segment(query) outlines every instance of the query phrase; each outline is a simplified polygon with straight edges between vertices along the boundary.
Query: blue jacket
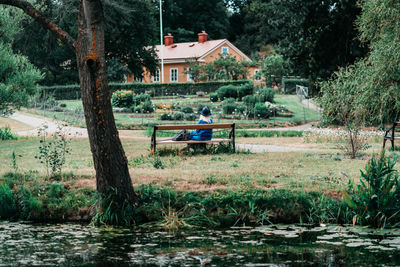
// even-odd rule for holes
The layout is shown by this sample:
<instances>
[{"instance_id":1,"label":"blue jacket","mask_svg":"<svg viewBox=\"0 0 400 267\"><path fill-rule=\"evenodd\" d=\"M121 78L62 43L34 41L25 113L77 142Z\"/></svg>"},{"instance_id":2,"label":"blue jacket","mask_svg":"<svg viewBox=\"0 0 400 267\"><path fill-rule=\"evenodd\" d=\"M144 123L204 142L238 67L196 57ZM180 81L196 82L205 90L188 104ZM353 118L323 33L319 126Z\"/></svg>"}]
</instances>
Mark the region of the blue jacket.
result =
<instances>
[{"instance_id":1,"label":"blue jacket","mask_svg":"<svg viewBox=\"0 0 400 267\"><path fill-rule=\"evenodd\" d=\"M211 140L212 138L212 129L198 129L196 130L191 132L190 140L195 140L204 141ZM198 124L213 124L213 120L211 118L209 123L203 120L199 120Z\"/></svg>"}]
</instances>

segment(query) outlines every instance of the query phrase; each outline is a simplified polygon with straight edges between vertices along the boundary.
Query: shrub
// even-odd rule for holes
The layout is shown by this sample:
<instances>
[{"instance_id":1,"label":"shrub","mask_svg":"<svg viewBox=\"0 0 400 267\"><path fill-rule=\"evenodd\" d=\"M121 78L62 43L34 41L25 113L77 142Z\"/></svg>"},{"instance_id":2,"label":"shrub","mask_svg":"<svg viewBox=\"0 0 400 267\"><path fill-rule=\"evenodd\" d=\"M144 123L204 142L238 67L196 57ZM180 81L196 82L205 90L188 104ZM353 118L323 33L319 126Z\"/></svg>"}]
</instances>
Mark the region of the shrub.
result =
<instances>
[{"instance_id":1,"label":"shrub","mask_svg":"<svg viewBox=\"0 0 400 267\"><path fill-rule=\"evenodd\" d=\"M127 90L115 91L112 95L112 104L114 107L127 108L131 107L134 103L134 95L133 91Z\"/></svg>"},{"instance_id":2,"label":"shrub","mask_svg":"<svg viewBox=\"0 0 400 267\"><path fill-rule=\"evenodd\" d=\"M154 110L154 108L151 101L147 101L143 103L142 103L134 108L134 111L140 113L152 113Z\"/></svg>"},{"instance_id":3,"label":"shrub","mask_svg":"<svg viewBox=\"0 0 400 267\"><path fill-rule=\"evenodd\" d=\"M3 129L0 128L0 140L17 140L17 137L13 134L12 133L10 129L11 128L6 127Z\"/></svg>"},{"instance_id":4,"label":"shrub","mask_svg":"<svg viewBox=\"0 0 400 267\"><path fill-rule=\"evenodd\" d=\"M264 103L256 103L254 107L254 111L256 119L257 118L268 118L271 114L271 113L268 108Z\"/></svg>"},{"instance_id":5,"label":"shrub","mask_svg":"<svg viewBox=\"0 0 400 267\"><path fill-rule=\"evenodd\" d=\"M160 116L160 120L172 120L172 117L170 113L164 113Z\"/></svg>"},{"instance_id":6,"label":"shrub","mask_svg":"<svg viewBox=\"0 0 400 267\"><path fill-rule=\"evenodd\" d=\"M235 81L214 81L210 82L188 83L177 83L165 84L155 83L151 84L137 83L109 83L109 87L111 92L119 90L129 90L139 94L140 93L147 93L153 96L172 95L193 95L200 90L206 93L216 92L221 86L232 84L237 86L250 82L246 80L237 80ZM80 87L77 83L72 85L41 87L41 95L54 95L55 99L60 100L73 99L77 99L81 97Z\"/></svg>"},{"instance_id":7,"label":"shrub","mask_svg":"<svg viewBox=\"0 0 400 267\"><path fill-rule=\"evenodd\" d=\"M67 135L62 126L59 126L56 131L56 132L51 135L51 139L49 138L47 130L48 125L44 125L46 126L39 128L38 134L40 137L39 154L34 157L39 159L41 163L45 165L47 173L47 176L51 175L53 177L61 174L62 168L66 162L66 155L70 153L70 144L71 140L67 138Z\"/></svg>"},{"instance_id":8,"label":"shrub","mask_svg":"<svg viewBox=\"0 0 400 267\"><path fill-rule=\"evenodd\" d=\"M184 117L185 113L177 111L178 112L173 113L172 115L172 119L177 121L184 120Z\"/></svg>"},{"instance_id":9,"label":"shrub","mask_svg":"<svg viewBox=\"0 0 400 267\"><path fill-rule=\"evenodd\" d=\"M223 86L218 89L217 92L218 97L220 100L224 100L228 98L237 98L237 93L238 87L237 87L233 85L225 85L227 86Z\"/></svg>"},{"instance_id":10,"label":"shrub","mask_svg":"<svg viewBox=\"0 0 400 267\"><path fill-rule=\"evenodd\" d=\"M184 119L188 121L193 121L197 119L197 115L193 113L188 113L184 114Z\"/></svg>"},{"instance_id":11,"label":"shrub","mask_svg":"<svg viewBox=\"0 0 400 267\"><path fill-rule=\"evenodd\" d=\"M141 104L142 103L147 102L151 102L151 96L149 94L145 94L141 93L141 94L136 95L133 100L133 104L136 106Z\"/></svg>"},{"instance_id":12,"label":"shrub","mask_svg":"<svg viewBox=\"0 0 400 267\"><path fill-rule=\"evenodd\" d=\"M243 97L248 95L252 95L254 90L254 85L251 83L246 83L248 84L244 84L240 86L239 85L237 92L238 94L236 98L238 99L242 99Z\"/></svg>"},{"instance_id":13,"label":"shrub","mask_svg":"<svg viewBox=\"0 0 400 267\"><path fill-rule=\"evenodd\" d=\"M186 113L193 113L194 112L192 107L183 107L182 109L181 107L181 112Z\"/></svg>"},{"instance_id":14,"label":"shrub","mask_svg":"<svg viewBox=\"0 0 400 267\"><path fill-rule=\"evenodd\" d=\"M234 113L237 108L237 104L235 103L235 99L233 98L228 98L224 100L222 104L223 114L230 114Z\"/></svg>"},{"instance_id":15,"label":"shrub","mask_svg":"<svg viewBox=\"0 0 400 267\"><path fill-rule=\"evenodd\" d=\"M15 216L16 212L17 212L16 208L16 204L13 198L13 195L11 190L8 185L0 185L0 204L1 202L0 209L0 218L3 219L7 219L12 217Z\"/></svg>"},{"instance_id":16,"label":"shrub","mask_svg":"<svg viewBox=\"0 0 400 267\"><path fill-rule=\"evenodd\" d=\"M258 102L265 102L267 101L272 103L274 102L274 98L275 92L272 88L263 87L259 89L257 94L256 95L258 98Z\"/></svg>"},{"instance_id":17,"label":"shrub","mask_svg":"<svg viewBox=\"0 0 400 267\"><path fill-rule=\"evenodd\" d=\"M215 102L219 101L218 100L218 94L216 93L211 93L210 96L210 101Z\"/></svg>"},{"instance_id":18,"label":"shrub","mask_svg":"<svg viewBox=\"0 0 400 267\"><path fill-rule=\"evenodd\" d=\"M349 180L349 185L348 192L343 195L346 202L353 210L356 218L360 224L367 225L372 225L378 227L392 226L397 227L400 223L400 214L399 210L400 202L400 184L398 171L394 167L398 156L394 154L386 158L383 151L379 158L374 157L366 164L365 171L361 171L361 184L356 186Z\"/></svg>"}]
</instances>

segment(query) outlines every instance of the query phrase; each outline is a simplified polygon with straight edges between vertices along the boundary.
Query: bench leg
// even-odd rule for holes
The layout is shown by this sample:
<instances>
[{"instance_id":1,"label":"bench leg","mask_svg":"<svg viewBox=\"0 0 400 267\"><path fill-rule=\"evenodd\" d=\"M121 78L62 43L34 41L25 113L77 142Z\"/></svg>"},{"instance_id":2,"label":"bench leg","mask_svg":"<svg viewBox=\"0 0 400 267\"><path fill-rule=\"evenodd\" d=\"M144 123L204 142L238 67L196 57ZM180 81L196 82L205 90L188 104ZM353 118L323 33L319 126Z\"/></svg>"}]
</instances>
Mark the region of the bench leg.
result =
<instances>
[{"instance_id":1,"label":"bench leg","mask_svg":"<svg viewBox=\"0 0 400 267\"><path fill-rule=\"evenodd\" d=\"M155 154L156 150L156 127L154 127L153 133L151 139L151 154Z\"/></svg>"},{"instance_id":2,"label":"bench leg","mask_svg":"<svg viewBox=\"0 0 400 267\"><path fill-rule=\"evenodd\" d=\"M394 139L392 139L391 142L392 147L392 151L396 150L395 149L394 143Z\"/></svg>"},{"instance_id":3,"label":"bench leg","mask_svg":"<svg viewBox=\"0 0 400 267\"><path fill-rule=\"evenodd\" d=\"M383 151L385 148L386 138L385 140L384 138L383 143Z\"/></svg>"}]
</instances>

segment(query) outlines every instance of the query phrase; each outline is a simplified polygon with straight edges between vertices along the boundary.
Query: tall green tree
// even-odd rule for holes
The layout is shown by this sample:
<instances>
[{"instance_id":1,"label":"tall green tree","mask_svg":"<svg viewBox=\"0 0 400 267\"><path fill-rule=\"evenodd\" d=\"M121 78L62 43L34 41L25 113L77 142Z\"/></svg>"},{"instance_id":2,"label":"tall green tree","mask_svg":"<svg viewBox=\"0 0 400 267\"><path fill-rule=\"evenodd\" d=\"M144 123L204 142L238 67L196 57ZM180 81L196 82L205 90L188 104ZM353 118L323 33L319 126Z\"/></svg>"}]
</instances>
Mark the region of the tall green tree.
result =
<instances>
[{"instance_id":1,"label":"tall green tree","mask_svg":"<svg viewBox=\"0 0 400 267\"><path fill-rule=\"evenodd\" d=\"M203 30L205 30L209 35L209 39L214 39L227 38L229 26L228 12L223 0L163 0L163 20L165 31L171 32L174 36L174 41L179 42L189 42L197 40L197 34Z\"/></svg>"},{"instance_id":2,"label":"tall green tree","mask_svg":"<svg viewBox=\"0 0 400 267\"><path fill-rule=\"evenodd\" d=\"M134 73L137 77L143 73L143 65L154 72L157 63L154 50L145 48L152 45L158 37L158 29L155 14L156 10L150 0L127 0L119 1L103 0L104 9L107 14L104 27L105 31L105 41L106 57L113 69L118 69L125 72L121 74ZM23 22L23 30L17 35L13 44L14 50L25 55L46 74L45 84L61 84L78 82L76 57L69 47L61 42L50 32L40 27L40 23L26 16ZM79 5L79 0L60 1L50 0L36 0L35 5L43 14L69 33L75 39L77 35L77 20L78 12L75 7ZM120 79L114 75L110 75L111 80Z\"/></svg>"},{"instance_id":3,"label":"tall green tree","mask_svg":"<svg viewBox=\"0 0 400 267\"><path fill-rule=\"evenodd\" d=\"M328 81L322 84L322 102L324 109L324 113L326 117L335 119L336 110L340 107L340 103L351 97L362 109L358 110L356 115L359 117L364 116L367 123L374 124L381 124L399 119L400 111L400 22L400 2L396 1L378 0L363 0L358 2L362 8L361 16L357 20L357 25L360 32L360 40L369 45L369 53L367 57L361 59L348 69L342 69ZM343 91L343 84L346 84L346 88L354 88L345 93L348 95L344 98L339 94L335 92Z\"/></svg>"},{"instance_id":4,"label":"tall green tree","mask_svg":"<svg viewBox=\"0 0 400 267\"><path fill-rule=\"evenodd\" d=\"M39 70L32 65L27 58L21 55L13 53L10 43L19 30L20 13L14 12L8 8L0 7L0 79L0 116L12 112L13 108L18 108L26 104L30 95L34 94L36 92L37 84L43 77Z\"/></svg>"},{"instance_id":5,"label":"tall green tree","mask_svg":"<svg viewBox=\"0 0 400 267\"><path fill-rule=\"evenodd\" d=\"M246 2L240 9L240 13L232 15L231 22L235 21L234 27L231 31L232 35L239 29L236 25L242 24L241 30L237 32L236 44L248 54L259 50L263 46L270 44L291 63L294 74L310 78L315 81L319 78L329 77L338 67L353 63L357 58L365 55L365 49L360 45L360 41L356 39L357 33L354 23L361 10L355 0L329 0L325 1L317 0L252 0Z\"/></svg>"},{"instance_id":6,"label":"tall green tree","mask_svg":"<svg viewBox=\"0 0 400 267\"><path fill-rule=\"evenodd\" d=\"M82 99L90 146L96 173L96 185L100 199L98 209L100 215L106 211L117 215L105 218L111 223L126 222L131 223L134 218L121 218L115 221L111 219L122 215L127 208L131 211L137 203L137 196L133 188L129 172L127 159L119 138L111 105L111 94L108 86L104 36L104 12L102 2L98 0L81 0L78 9L78 36L76 40L56 24L47 18L30 3L24 0L0 0L0 5L14 6L20 9L54 33L58 38L62 42L75 52L80 82Z\"/></svg>"},{"instance_id":7,"label":"tall green tree","mask_svg":"<svg viewBox=\"0 0 400 267\"><path fill-rule=\"evenodd\" d=\"M274 82L276 83L278 81L275 79L281 79L283 75L287 74L289 69L288 66L288 62L284 59L282 55L277 54L273 54L265 58L263 62L262 69L262 73L264 77L265 77L267 82L271 83Z\"/></svg>"}]
</instances>

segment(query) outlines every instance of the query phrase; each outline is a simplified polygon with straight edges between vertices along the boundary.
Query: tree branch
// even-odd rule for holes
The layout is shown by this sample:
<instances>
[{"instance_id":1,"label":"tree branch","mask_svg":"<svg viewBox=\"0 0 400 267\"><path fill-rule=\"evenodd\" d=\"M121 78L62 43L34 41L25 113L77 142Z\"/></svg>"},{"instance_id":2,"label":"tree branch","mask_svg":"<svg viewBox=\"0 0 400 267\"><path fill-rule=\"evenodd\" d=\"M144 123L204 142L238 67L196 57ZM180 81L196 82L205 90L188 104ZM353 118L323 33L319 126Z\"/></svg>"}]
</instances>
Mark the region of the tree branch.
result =
<instances>
[{"instance_id":1,"label":"tree branch","mask_svg":"<svg viewBox=\"0 0 400 267\"><path fill-rule=\"evenodd\" d=\"M30 16L34 19L39 22L45 27L57 35L59 39L69 46L71 49L75 51L76 42L68 33L63 30L53 22L46 17L37 10L28 2L24 0L0 0L0 4L12 6L22 9L26 14Z\"/></svg>"}]
</instances>

